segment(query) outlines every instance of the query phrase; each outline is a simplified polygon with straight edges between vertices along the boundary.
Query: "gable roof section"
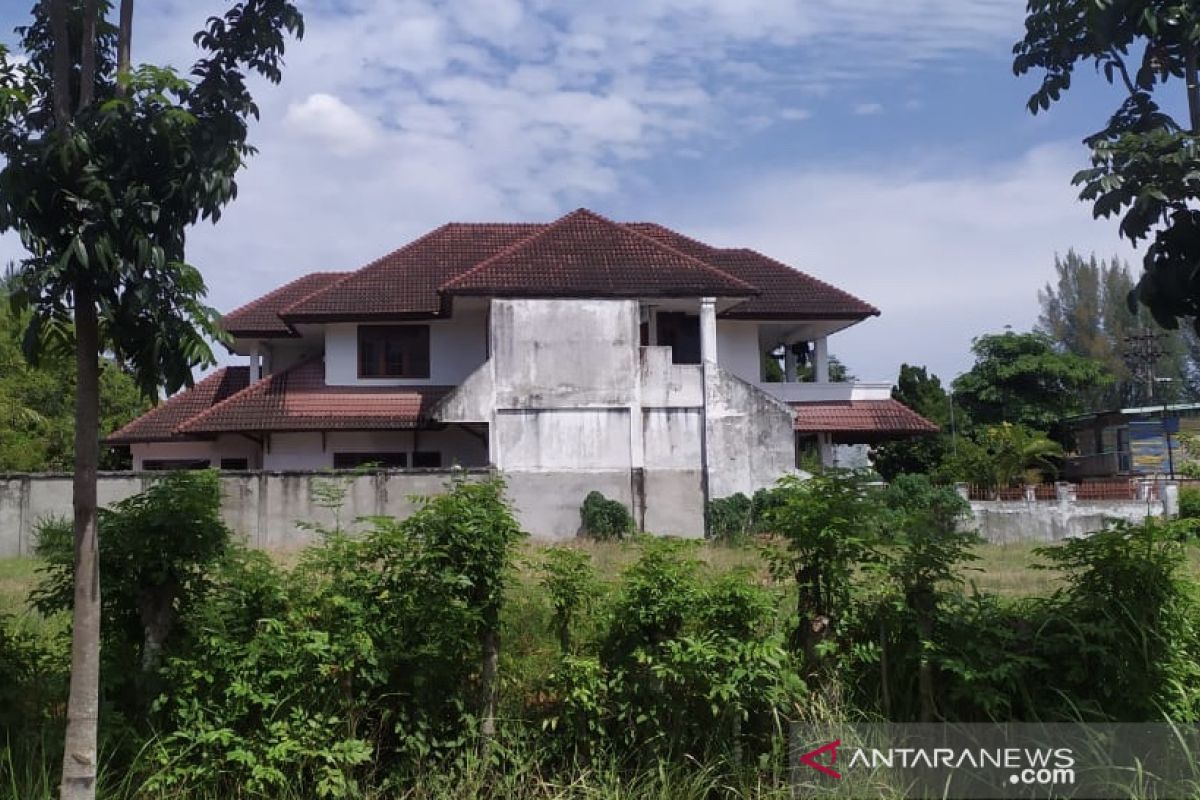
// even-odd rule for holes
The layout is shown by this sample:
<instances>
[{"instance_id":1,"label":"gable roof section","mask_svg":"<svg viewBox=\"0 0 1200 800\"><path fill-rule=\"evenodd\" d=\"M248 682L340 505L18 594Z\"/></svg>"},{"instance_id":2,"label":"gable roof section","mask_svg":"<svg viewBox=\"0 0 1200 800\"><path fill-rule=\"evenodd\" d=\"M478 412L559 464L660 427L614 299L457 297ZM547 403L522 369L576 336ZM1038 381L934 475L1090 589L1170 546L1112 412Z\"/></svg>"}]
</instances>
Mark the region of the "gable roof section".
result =
<instances>
[{"instance_id":1,"label":"gable roof section","mask_svg":"<svg viewBox=\"0 0 1200 800\"><path fill-rule=\"evenodd\" d=\"M107 437L106 443L118 445L136 443L169 441L175 438L187 438L177 433L180 425L245 389L249 384L249 367L226 367L218 370L190 388L175 394L156 407Z\"/></svg>"},{"instance_id":2,"label":"gable roof section","mask_svg":"<svg viewBox=\"0 0 1200 800\"><path fill-rule=\"evenodd\" d=\"M842 401L795 403L790 404L795 413L794 429L803 433L832 433L836 439L846 442L868 442L891 438L902 438L937 433L938 427L895 399L880 400Z\"/></svg>"},{"instance_id":3,"label":"gable roof section","mask_svg":"<svg viewBox=\"0 0 1200 800\"><path fill-rule=\"evenodd\" d=\"M270 338L293 337L297 335L279 316L281 311L330 286L348 274L343 272L318 272L303 276L223 316L221 322L222 327L231 335L249 338Z\"/></svg>"},{"instance_id":4,"label":"gable roof section","mask_svg":"<svg viewBox=\"0 0 1200 800\"><path fill-rule=\"evenodd\" d=\"M442 226L405 246L348 275L324 289L282 310L280 316L288 322L310 322L415 316L437 316L445 310L438 292L440 286L515 243L527 238L546 226L533 224L475 224L451 223Z\"/></svg>"},{"instance_id":5,"label":"gable roof section","mask_svg":"<svg viewBox=\"0 0 1200 800\"><path fill-rule=\"evenodd\" d=\"M721 313L720 317L738 319L857 319L880 314L877 308L836 287L750 249L723 249L715 248L655 223L627 223L625 227L635 230L705 262L760 289L760 294Z\"/></svg>"},{"instance_id":6,"label":"gable roof section","mask_svg":"<svg viewBox=\"0 0 1200 800\"><path fill-rule=\"evenodd\" d=\"M230 432L259 433L293 431L363 430L412 429L428 418L429 409L453 388L441 386L325 386L323 361L318 358L300 363L284 371L272 375L181 423L178 430L186 434L210 434Z\"/></svg>"},{"instance_id":7,"label":"gable roof section","mask_svg":"<svg viewBox=\"0 0 1200 800\"><path fill-rule=\"evenodd\" d=\"M757 288L706 263L628 227L618 224L585 209L579 209L443 284L441 289L449 294L520 297L696 297L703 296L748 297L759 293Z\"/></svg>"}]
</instances>

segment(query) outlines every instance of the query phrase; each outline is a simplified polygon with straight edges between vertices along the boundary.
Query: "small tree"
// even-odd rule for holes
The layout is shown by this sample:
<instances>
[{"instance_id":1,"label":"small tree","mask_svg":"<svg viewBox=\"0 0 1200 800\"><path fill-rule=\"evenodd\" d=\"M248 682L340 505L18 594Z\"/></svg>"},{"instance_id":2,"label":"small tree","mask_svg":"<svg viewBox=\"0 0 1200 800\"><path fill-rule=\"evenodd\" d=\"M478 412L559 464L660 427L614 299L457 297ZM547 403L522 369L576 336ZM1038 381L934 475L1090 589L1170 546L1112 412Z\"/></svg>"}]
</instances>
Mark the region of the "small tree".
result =
<instances>
[{"instance_id":1,"label":"small tree","mask_svg":"<svg viewBox=\"0 0 1200 800\"><path fill-rule=\"evenodd\" d=\"M191 368L213 361L205 336L216 334L216 314L203 303L205 287L198 271L184 260L187 229L202 219L215 220L236 194L235 176L253 150L246 142L249 119L259 114L246 85L247 71L277 82L287 33L302 34L302 16L289 0L246 0L234 3L223 17L212 17L194 39L204 53L185 80L168 69L130 65L134 0L121 0L117 26L107 20L112 7L108 0L42 0L34 6L32 23L20 31L27 61L17 61L0 49L0 229L17 231L28 253L13 279L16 304L34 311L25 341L32 356L48 338L74 341L77 380L74 477L75 585L71 685L63 759L62 798L95 797L99 662L100 590L96 527L96 474L99 457L99 354L107 350L131 366L144 393L153 396L164 382L170 392L191 381Z\"/></svg>"},{"instance_id":2,"label":"small tree","mask_svg":"<svg viewBox=\"0 0 1200 800\"><path fill-rule=\"evenodd\" d=\"M866 492L861 476L853 472L830 470L803 481L791 475L782 479L774 495L776 503L766 514L771 529L785 540L785 548L767 551L776 578L794 580L796 584L796 625L793 635L793 646L805 657L805 668L810 679L815 679L824 669L827 653L836 631L839 616L849 603L853 570L858 563L874 557L877 534L877 505Z\"/></svg>"}]
</instances>

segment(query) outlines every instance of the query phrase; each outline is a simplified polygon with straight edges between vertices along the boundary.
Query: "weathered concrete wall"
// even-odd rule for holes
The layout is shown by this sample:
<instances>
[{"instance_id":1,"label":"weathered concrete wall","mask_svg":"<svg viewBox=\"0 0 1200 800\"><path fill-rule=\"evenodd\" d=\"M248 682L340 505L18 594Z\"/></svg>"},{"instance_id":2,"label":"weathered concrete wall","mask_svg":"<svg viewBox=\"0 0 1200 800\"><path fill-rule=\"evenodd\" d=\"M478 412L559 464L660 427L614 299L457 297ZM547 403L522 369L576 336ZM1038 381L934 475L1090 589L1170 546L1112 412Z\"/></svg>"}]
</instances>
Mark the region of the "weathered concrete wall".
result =
<instances>
[{"instance_id":1,"label":"weathered concrete wall","mask_svg":"<svg viewBox=\"0 0 1200 800\"><path fill-rule=\"evenodd\" d=\"M709 452L710 497L719 498L739 493L751 494L758 489L773 485L780 477L794 471L795 465L793 415L787 406L741 379L723 370L709 368L707 375L709 402L707 413L707 432Z\"/></svg>"},{"instance_id":2,"label":"weathered concrete wall","mask_svg":"<svg viewBox=\"0 0 1200 800\"><path fill-rule=\"evenodd\" d=\"M313 483L332 477L326 472L248 472L244 473L222 473L222 515L231 529L250 545L268 549L297 549L312 540L312 534L297 525L298 521L330 526L334 521L334 513L313 503ZM52 516L71 516L71 479L69 475L0 475L0 558L31 554L39 521ZM358 517L381 515L404 517L416 509L410 497L438 493L447 484L448 471L396 471L358 476L350 480L341 517L344 524ZM99 476L98 500L104 507L139 492L163 473L110 473ZM480 476L490 474L485 470L468 473Z\"/></svg>"},{"instance_id":3,"label":"weathered concrete wall","mask_svg":"<svg viewBox=\"0 0 1200 800\"><path fill-rule=\"evenodd\" d=\"M973 516L970 526L988 542L999 544L1027 541L1054 542L1073 537L1080 537L1104 528L1109 520L1118 519L1136 523L1144 521L1147 516L1162 517L1165 512L1163 502L1154 501L1088 501L1084 502L1022 501L973 501L971 505Z\"/></svg>"}]
</instances>

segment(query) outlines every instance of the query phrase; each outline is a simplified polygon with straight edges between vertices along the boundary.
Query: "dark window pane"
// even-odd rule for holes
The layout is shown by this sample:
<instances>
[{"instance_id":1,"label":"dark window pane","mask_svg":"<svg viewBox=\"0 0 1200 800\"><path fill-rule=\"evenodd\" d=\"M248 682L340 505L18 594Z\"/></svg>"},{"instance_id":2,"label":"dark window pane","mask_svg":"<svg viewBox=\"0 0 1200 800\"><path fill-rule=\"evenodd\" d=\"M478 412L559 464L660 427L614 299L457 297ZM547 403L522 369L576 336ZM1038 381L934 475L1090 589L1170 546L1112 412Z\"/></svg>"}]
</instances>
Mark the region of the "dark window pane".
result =
<instances>
[{"instance_id":1,"label":"dark window pane","mask_svg":"<svg viewBox=\"0 0 1200 800\"><path fill-rule=\"evenodd\" d=\"M430 374L429 344L430 340L429 325L405 325L401 326L362 326L358 327L359 377L427 378Z\"/></svg>"},{"instance_id":2,"label":"dark window pane","mask_svg":"<svg viewBox=\"0 0 1200 800\"><path fill-rule=\"evenodd\" d=\"M210 465L210 461L198 459L147 459L142 462L142 469L148 471L190 470L207 469Z\"/></svg>"},{"instance_id":3,"label":"dark window pane","mask_svg":"<svg viewBox=\"0 0 1200 800\"><path fill-rule=\"evenodd\" d=\"M220 460L220 468L223 470L244 471L249 469L247 458L225 458Z\"/></svg>"},{"instance_id":4,"label":"dark window pane","mask_svg":"<svg viewBox=\"0 0 1200 800\"><path fill-rule=\"evenodd\" d=\"M366 465L370 465L385 469L401 469L407 467L407 453L334 453L334 469L355 469Z\"/></svg>"},{"instance_id":5,"label":"dark window pane","mask_svg":"<svg viewBox=\"0 0 1200 800\"><path fill-rule=\"evenodd\" d=\"M441 468L442 464L441 452L424 451L413 452L413 467L417 468L434 469Z\"/></svg>"}]
</instances>

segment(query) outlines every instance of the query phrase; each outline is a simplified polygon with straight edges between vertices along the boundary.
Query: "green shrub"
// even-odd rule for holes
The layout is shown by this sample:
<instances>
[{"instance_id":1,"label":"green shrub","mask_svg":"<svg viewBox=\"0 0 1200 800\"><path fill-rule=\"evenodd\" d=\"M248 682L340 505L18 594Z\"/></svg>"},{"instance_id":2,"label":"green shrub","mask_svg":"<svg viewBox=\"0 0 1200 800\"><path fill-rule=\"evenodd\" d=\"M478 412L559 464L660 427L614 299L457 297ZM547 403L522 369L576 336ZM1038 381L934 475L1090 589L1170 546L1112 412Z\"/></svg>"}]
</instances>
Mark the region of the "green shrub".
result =
<instances>
[{"instance_id":1,"label":"green shrub","mask_svg":"<svg viewBox=\"0 0 1200 800\"><path fill-rule=\"evenodd\" d=\"M633 518L626 506L618 501L608 499L598 491L592 491L586 496L581 508L582 533L598 540L620 540L634 533L636 529Z\"/></svg>"},{"instance_id":2,"label":"green shrub","mask_svg":"<svg viewBox=\"0 0 1200 800\"><path fill-rule=\"evenodd\" d=\"M552 611L552 624L557 636L562 654L569 654L572 649L572 630L581 615L587 612L599 590L595 572L591 563L591 557L587 552L563 546L548 548L542 558L540 584L549 599Z\"/></svg>"},{"instance_id":3,"label":"green shrub","mask_svg":"<svg viewBox=\"0 0 1200 800\"><path fill-rule=\"evenodd\" d=\"M179 687L160 698L166 733L158 750L159 767L152 786L159 791L275 796L296 789L325 798L359 794L368 768L379 780L404 778L459 760L494 729L500 616L516 543L522 534L503 498L503 483L453 480L446 493L423 499L418 511L406 520L374 519L359 539L329 531L321 544L309 549L292 575L286 577L258 558L237 559L221 576L222 589L193 611L191 628L200 631L190 652L168 664L168 685Z\"/></svg>"},{"instance_id":4,"label":"green shrub","mask_svg":"<svg viewBox=\"0 0 1200 800\"><path fill-rule=\"evenodd\" d=\"M1184 486L1179 489L1178 500L1178 514L1181 519L1195 519L1200 520L1200 487Z\"/></svg>"},{"instance_id":5,"label":"green shrub","mask_svg":"<svg viewBox=\"0 0 1200 800\"><path fill-rule=\"evenodd\" d=\"M99 511L100 572L102 576L102 625L106 698L132 719L142 717L158 690L156 671L171 643L184 634L176 629L179 616L208 592L210 571L229 549L231 535L220 514L220 482L216 470L169 472L142 492ZM36 607L46 615L66 611L72 607L74 586L73 532L67 520L49 520L38 528L36 552L47 561L43 578L31 597Z\"/></svg>"},{"instance_id":6,"label":"green shrub","mask_svg":"<svg viewBox=\"0 0 1200 800\"><path fill-rule=\"evenodd\" d=\"M707 503L705 519L705 534L707 539L724 544L738 544L745 540L754 529L754 519L751 499L741 492L728 497L713 499Z\"/></svg>"}]
</instances>

